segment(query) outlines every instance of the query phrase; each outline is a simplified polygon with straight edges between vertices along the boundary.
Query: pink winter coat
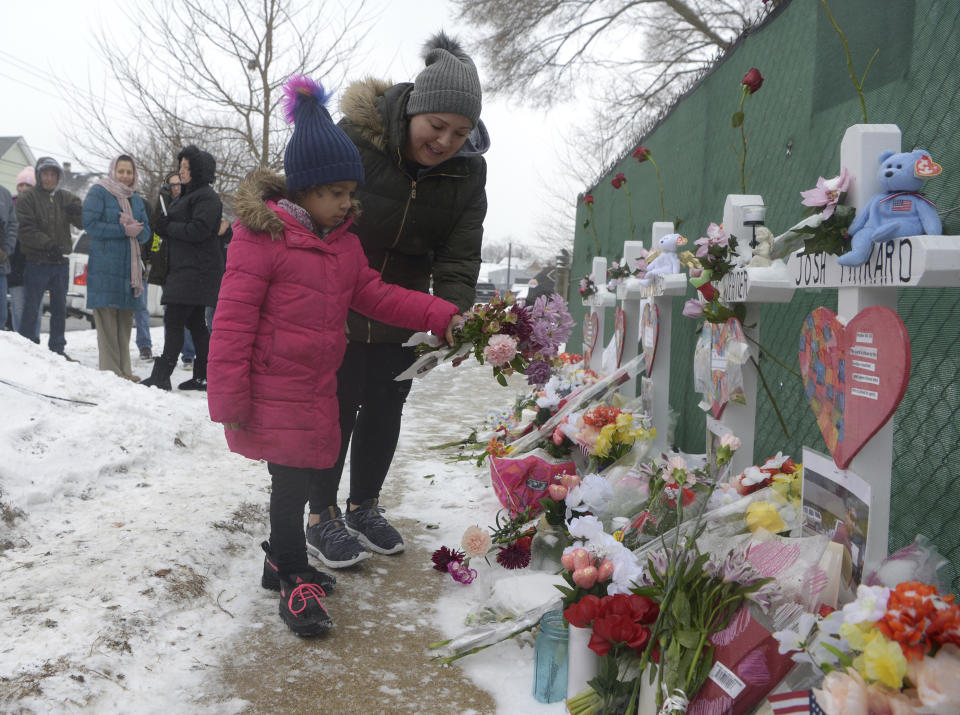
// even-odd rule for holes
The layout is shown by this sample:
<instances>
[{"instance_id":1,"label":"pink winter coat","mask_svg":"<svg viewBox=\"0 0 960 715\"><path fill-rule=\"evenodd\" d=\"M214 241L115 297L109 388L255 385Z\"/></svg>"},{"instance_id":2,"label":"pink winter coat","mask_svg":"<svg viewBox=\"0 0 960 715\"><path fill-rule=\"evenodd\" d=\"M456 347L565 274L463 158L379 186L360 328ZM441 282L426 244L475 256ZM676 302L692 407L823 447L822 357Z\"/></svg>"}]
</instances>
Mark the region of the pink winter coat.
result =
<instances>
[{"instance_id":1,"label":"pink winter coat","mask_svg":"<svg viewBox=\"0 0 960 715\"><path fill-rule=\"evenodd\" d=\"M241 430L225 429L229 449L247 457L294 467L325 468L332 466L340 449L336 375L346 347L345 324L348 308L385 323L442 335L457 307L437 297L382 282L378 273L369 267L358 238L348 230L350 220L321 239L300 224L268 197L279 198L284 192L284 178L266 170L256 170L240 185L235 204L237 216L210 341L207 396L212 421L242 424Z\"/></svg>"}]
</instances>

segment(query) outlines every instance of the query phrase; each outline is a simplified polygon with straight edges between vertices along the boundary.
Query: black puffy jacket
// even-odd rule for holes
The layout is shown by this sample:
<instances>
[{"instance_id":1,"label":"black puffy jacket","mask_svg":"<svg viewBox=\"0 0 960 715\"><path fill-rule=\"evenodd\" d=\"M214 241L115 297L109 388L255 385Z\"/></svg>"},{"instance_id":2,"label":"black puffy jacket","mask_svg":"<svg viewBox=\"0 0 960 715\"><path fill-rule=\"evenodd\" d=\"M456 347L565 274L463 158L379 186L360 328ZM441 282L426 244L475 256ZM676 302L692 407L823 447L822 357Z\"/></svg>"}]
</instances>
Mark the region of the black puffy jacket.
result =
<instances>
[{"instance_id":1,"label":"black puffy jacket","mask_svg":"<svg viewBox=\"0 0 960 715\"><path fill-rule=\"evenodd\" d=\"M178 163L183 157L189 161L192 181L183 185L183 193L168 207L168 220L165 230L157 232L167 243L167 273L163 286L162 303L215 306L224 266L218 234L222 213L222 202L210 184L214 182L216 162L210 154L192 145L185 148L178 157Z\"/></svg>"},{"instance_id":2,"label":"black puffy jacket","mask_svg":"<svg viewBox=\"0 0 960 715\"><path fill-rule=\"evenodd\" d=\"M473 305L479 268L483 225L487 207L485 190L486 164L482 155L490 144L484 125L479 122L458 154L437 166L426 169L413 176L405 166L401 151L407 132L406 104L413 85L408 83L394 85L370 79L351 84L340 103L344 115L339 124L359 149L365 172L365 183L356 191L362 210L352 229L359 236L370 266L379 271L385 282L428 293L432 277L434 294L455 304L463 311ZM383 324L351 312L348 319L349 340L385 343L405 342L412 331Z\"/></svg>"}]
</instances>

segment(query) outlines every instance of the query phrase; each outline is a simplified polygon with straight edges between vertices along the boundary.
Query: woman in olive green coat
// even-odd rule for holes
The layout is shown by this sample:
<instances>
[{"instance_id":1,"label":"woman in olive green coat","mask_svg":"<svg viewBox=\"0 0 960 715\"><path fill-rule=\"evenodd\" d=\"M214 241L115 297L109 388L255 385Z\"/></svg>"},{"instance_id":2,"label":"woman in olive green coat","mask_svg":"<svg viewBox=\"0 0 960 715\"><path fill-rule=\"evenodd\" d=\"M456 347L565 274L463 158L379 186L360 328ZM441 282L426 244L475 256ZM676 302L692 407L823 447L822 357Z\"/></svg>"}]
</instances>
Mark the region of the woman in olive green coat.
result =
<instances>
[{"instance_id":1,"label":"woman in olive green coat","mask_svg":"<svg viewBox=\"0 0 960 715\"><path fill-rule=\"evenodd\" d=\"M350 85L340 103L344 116L339 124L358 147L365 170L365 182L356 192L363 212L353 225L370 264L389 283L437 295L454 303L464 312L473 305L481 257L482 226L486 211L486 164L483 155L490 143L486 130L480 119L481 92L477 69L458 43L440 32L424 45L425 67L413 83L391 84L370 79ZM412 333L351 313L347 325L349 344L337 378L342 440L338 462L311 492L307 540L308 550L331 568L347 566L371 556L367 549L388 555L404 550L403 539L382 515L378 497L396 448L403 406L412 382L393 379L414 362L413 349L401 347ZM337 491L352 434L350 492L345 515L337 506Z\"/></svg>"}]
</instances>

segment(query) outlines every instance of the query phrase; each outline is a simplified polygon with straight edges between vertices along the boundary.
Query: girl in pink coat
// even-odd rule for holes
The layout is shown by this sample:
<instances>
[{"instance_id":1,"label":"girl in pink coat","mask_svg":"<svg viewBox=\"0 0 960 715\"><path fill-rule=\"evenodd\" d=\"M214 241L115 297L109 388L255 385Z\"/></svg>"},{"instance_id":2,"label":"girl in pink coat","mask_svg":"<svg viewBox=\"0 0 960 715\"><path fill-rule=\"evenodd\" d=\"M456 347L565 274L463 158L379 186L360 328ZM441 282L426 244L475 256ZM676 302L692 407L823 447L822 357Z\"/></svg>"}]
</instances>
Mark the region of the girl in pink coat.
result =
<instances>
[{"instance_id":1,"label":"girl in pink coat","mask_svg":"<svg viewBox=\"0 0 960 715\"><path fill-rule=\"evenodd\" d=\"M336 374L346 346L344 327L349 309L386 323L445 336L452 344L452 329L459 319L457 307L442 299L382 282L378 273L369 267L358 238L349 231L354 209L352 194L365 175L359 154L352 141L335 125L325 107L328 96L320 85L298 76L285 86L287 119L295 124L284 158L285 178L266 170L253 171L239 187L235 203L237 214L210 345L208 376L208 402L211 419L224 424L229 449L252 459L266 460L272 480L269 542L265 542L263 586L281 590L280 617L298 635L314 635L333 625L321 601L336 579L308 565L303 519L311 481L336 461L340 446Z\"/></svg>"}]
</instances>

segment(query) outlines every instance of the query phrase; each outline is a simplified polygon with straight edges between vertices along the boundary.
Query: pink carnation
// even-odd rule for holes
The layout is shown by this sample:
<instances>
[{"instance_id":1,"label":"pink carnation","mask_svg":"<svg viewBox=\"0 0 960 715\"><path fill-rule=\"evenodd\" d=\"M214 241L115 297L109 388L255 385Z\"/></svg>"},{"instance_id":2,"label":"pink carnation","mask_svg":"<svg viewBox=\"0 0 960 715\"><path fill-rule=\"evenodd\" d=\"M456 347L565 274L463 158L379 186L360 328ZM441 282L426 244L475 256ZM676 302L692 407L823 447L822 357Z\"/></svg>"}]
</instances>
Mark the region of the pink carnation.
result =
<instances>
[{"instance_id":1,"label":"pink carnation","mask_svg":"<svg viewBox=\"0 0 960 715\"><path fill-rule=\"evenodd\" d=\"M470 526L465 531L463 535L461 545L467 557L472 558L485 556L489 551L491 547L492 541L490 534L485 530L477 526Z\"/></svg>"},{"instance_id":2,"label":"pink carnation","mask_svg":"<svg viewBox=\"0 0 960 715\"><path fill-rule=\"evenodd\" d=\"M517 352L517 342L513 337L506 335L494 335L490 340L488 345L484 349L484 358L492 365L496 367L501 367L505 366L513 359Z\"/></svg>"}]
</instances>

